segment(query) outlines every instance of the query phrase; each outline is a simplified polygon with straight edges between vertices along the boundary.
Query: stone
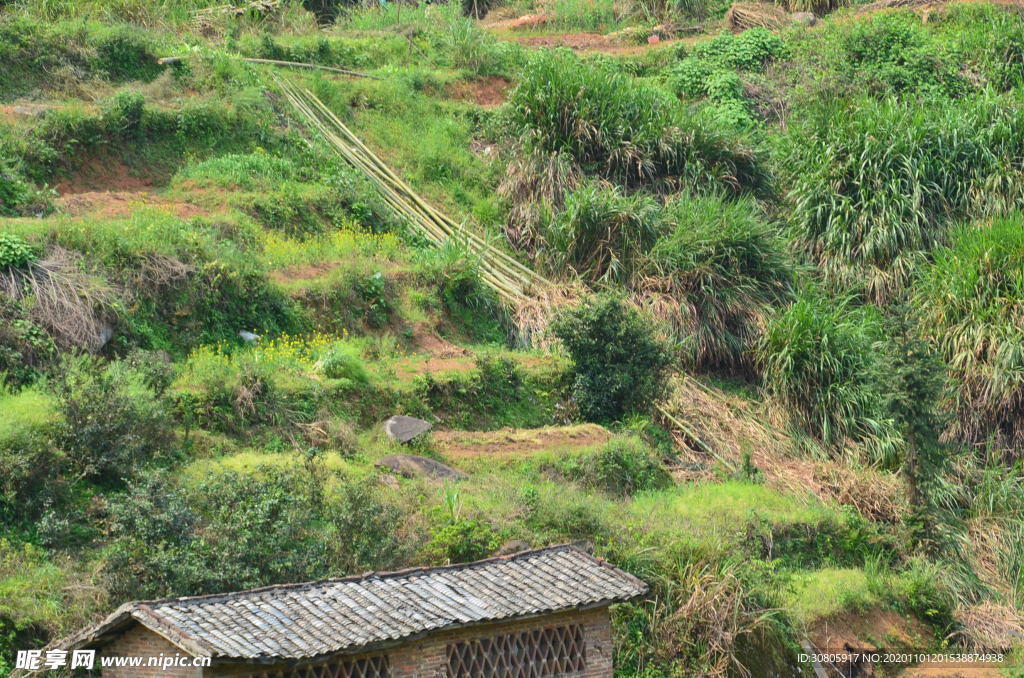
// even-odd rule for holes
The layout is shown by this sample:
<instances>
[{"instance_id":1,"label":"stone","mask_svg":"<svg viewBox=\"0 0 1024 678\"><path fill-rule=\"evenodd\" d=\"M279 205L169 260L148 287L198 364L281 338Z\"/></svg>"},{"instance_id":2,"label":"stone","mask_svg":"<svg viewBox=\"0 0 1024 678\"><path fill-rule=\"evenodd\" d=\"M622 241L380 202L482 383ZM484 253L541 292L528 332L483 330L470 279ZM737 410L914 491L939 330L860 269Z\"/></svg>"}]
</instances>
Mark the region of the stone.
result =
<instances>
[{"instance_id":1,"label":"stone","mask_svg":"<svg viewBox=\"0 0 1024 678\"><path fill-rule=\"evenodd\" d=\"M809 26L814 26L817 22L817 16L811 12L797 12L790 15L791 22L798 25Z\"/></svg>"},{"instance_id":2,"label":"stone","mask_svg":"<svg viewBox=\"0 0 1024 678\"><path fill-rule=\"evenodd\" d=\"M388 419L384 425L385 432L393 440L400 443L407 443L422 434L433 428L431 423L418 418L401 415L395 415Z\"/></svg>"},{"instance_id":3,"label":"stone","mask_svg":"<svg viewBox=\"0 0 1024 678\"><path fill-rule=\"evenodd\" d=\"M461 471L448 466L438 461L425 457L400 454L386 456L375 462L375 466L389 470L403 477L408 478L424 477L435 480L464 480L469 476Z\"/></svg>"}]
</instances>

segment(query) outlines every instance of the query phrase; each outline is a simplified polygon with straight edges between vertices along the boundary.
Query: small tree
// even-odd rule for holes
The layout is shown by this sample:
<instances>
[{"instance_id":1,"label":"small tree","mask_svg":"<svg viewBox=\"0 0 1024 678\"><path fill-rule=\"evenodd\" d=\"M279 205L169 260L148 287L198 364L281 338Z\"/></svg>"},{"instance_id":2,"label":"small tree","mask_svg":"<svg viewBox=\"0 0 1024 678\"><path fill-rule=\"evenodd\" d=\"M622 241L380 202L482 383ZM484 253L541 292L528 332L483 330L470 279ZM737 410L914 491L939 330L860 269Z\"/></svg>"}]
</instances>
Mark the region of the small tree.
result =
<instances>
[{"instance_id":1,"label":"small tree","mask_svg":"<svg viewBox=\"0 0 1024 678\"><path fill-rule=\"evenodd\" d=\"M650 321L628 307L618 297L602 296L587 301L579 307L567 310L558 315L552 325L553 332L560 339L572 358L574 378L573 393L583 418L593 421L613 421L632 411L639 411L663 392L668 369L672 361L668 347L654 335Z\"/></svg>"},{"instance_id":2,"label":"small tree","mask_svg":"<svg viewBox=\"0 0 1024 678\"><path fill-rule=\"evenodd\" d=\"M901 431L905 447L902 471L907 481L913 528L922 542L933 545L936 519L934 491L948 456L948 448L939 441L948 418L941 413L941 405L947 384L945 372L942 364L924 340L917 336L908 323L905 308L897 308L896 314L890 321L889 359L891 368L889 372L889 409Z\"/></svg>"}]
</instances>

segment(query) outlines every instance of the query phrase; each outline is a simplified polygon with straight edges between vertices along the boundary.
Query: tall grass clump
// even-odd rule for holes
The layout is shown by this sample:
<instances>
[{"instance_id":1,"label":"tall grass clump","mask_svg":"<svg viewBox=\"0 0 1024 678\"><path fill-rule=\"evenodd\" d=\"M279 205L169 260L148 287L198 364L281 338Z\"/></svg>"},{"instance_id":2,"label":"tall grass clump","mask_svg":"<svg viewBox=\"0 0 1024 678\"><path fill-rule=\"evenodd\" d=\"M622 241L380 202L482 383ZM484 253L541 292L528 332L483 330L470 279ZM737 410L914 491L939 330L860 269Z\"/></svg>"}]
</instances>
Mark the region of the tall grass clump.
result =
<instances>
[{"instance_id":1,"label":"tall grass clump","mask_svg":"<svg viewBox=\"0 0 1024 678\"><path fill-rule=\"evenodd\" d=\"M980 445L991 440L1008 449L1018 449L1024 438L1024 271L1024 218L1018 213L986 225L966 226L955 232L949 245L937 251L934 263L924 271L914 290L915 307L919 309L921 330L929 337L945 360L951 374L960 386L953 403L956 416L948 432L953 438Z\"/></svg>"},{"instance_id":2,"label":"tall grass clump","mask_svg":"<svg viewBox=\"0 0 1024 678\"><path fill-rule=\"evenodd\" d=\"M1003 212L1024 203L1024 184L1017 160L1024 151L1024 107L1007 98L987 96L955 103L943 98L928 99L928 107L894 100L877 101L863 100L855 107L836 105L792 127L777 145L777 159L784 184L789 185L788 199L793 235L810 260L819 266L825 280L838 289L857 289L876 302L885 302L904 289L928 250L943 241L951 219Z\"/></svg>"},{"instance_id":3,"label":"tall grass clump","mask_svg":"<svg viewBox=\"0 0 1024 678\"><path fill-rule=\"evenodd\" d=\"M786 412L793 423L828 445L840 447L848 439L870 441L876 455L885 455L895 435L891 421L885 418L884 363L878 354L883 333L879 314L871 308L856 307L847 299L836 299L805 290L794 303L770 322L758 349L758 357L763 369L765 387L778 406Z\"/></svg>"},{"instance_id":4,"label":"tall grass clump","mask_svg":"<svg viewBox=\"0 0 1024 678\"><path fill-rule=\"evenodd\" d=\"M552 272L571 272L591 282L629 282L640 267L643 256L660 236L660 205L652 198L642 194L624 195L617 187L586 182L566 196L563 209L543 219L538 234L543 245L536 252L539 262Z\"/></svg>"},{"instance_id":5,"label":"tall grass clump","mask_svg":"<svg viewBox=\"0 0 1024 678\"><path fill-rule=\"evenodd\" d=\"M628 188L640 186L675 188L685 185L715 186L735 192L765 189L765 176L755 154L735 139L717 133L703 120L685 116L679 105L669 93L636 80L609 65L585 63L568 53L541 53L532 57L509 101L508 123L512 133L518 137L522 153L565 154L583 171Z\"/></svg>"},{"instance_id":6,"label":"tall grass clump","mask_svg":"<svg viewBox=\"0 0 1024 678\"><path fill-rule=\"evenodd\" d=\"M681 196L667 203L661 216L668 232L651 250L644 263L644 273L633 285L641 301L656 318L672 327L679 338L688 363L698 369L753 370L751 354L773 308L784 305L792 295L794 267L779 233L764 221L760 210L753 198L727 202L716 196L698 197Z\"/></svg>"}]
</instances>

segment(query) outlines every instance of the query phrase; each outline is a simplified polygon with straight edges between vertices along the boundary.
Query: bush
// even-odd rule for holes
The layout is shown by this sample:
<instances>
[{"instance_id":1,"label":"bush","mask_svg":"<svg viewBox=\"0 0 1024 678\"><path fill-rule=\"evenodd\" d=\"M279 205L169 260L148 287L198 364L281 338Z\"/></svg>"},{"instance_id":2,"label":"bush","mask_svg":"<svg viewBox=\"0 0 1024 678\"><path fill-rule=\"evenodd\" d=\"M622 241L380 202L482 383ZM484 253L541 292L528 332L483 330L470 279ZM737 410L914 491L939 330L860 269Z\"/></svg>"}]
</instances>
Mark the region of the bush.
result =
<instances>
[{"instance_id":1,"label":"bush","mask_svg":"<svg viewBox=\"0 0 1024 678\"><path fill-rule=\"evenodd\" d=\"M367 384L370 380L369 374L356 352L347 346L340 344L336 344L323 355L318 362L318 367L325 376L332 379L345 379L357 384Z\"/></svg>"},{"instance_id":2,"label":"bush","mask_svg":"<svg viewBox=\"0 0 1024 678\"><path fill-rule=\"evenodd\" d=\"M662 394L671 360L667 346L653 334L649 321L615 297L606 296L587 300L580 307L563 311L553 322L551 328L567 350L573 362L573 394L583 417L588 420L602 422L618 420L628 413L645 409Z\"/></svg>"},{"instance_id":3,"label":"bush","mask_svg":"<svg viewBox=\"0 0 1024 678\"><path fill-rule=\"evenodd\" d=\"M141 80L148 81L154 79L164 68L157 61L159 55L153 53L152 48L140 31L126 28L114 30L96 40L97 66L113 81Z\"/></svg>"},{"instance_id":4,"label":"bush","mask_svg":"<svg viewBox=\"0 0 1024 678\"><path fill-rule=\"evenodd\" d=\"M940 52L940 48L922 25L916 14L908 12L877 15L855 24L843 37L841 42L849 67L859 79L867 79L872 89L879 93L900 92L929 89L951 97L967 92L968 83L960 73L960 65Z\"/></svg>"},{"instance_id":5,"label":"bush","mask_svg":"<svg viewBox=\"0 0 1024 678\"><path fill-rule=\"evenodd\" d=\"M411 547L409 543L403 542L401 531L406 518L398 507L382 499L370 481L346 483L332 499L327 511L336 532L334 557L342 571L348 573L360 573L372 570L393 569L402 564Z\"/></svg>"},{"instance_id":6,"label":"bush","mask_svg":"<svg viewBox=\"0 0 1024 678\"><path fill-rule=\"evenodd\" d=\"M959 388L953 404L956 415L951 432L956 439L978 446L992 439L1006 449L1017 449L1024 440L1024 262L1024 216L1016 214L996 221L989 226L976 225L961 228L954 233L950 245L939 250L933 263L925 269L914 290L914 306L918 311L921 332L931 340L945 361Z\"/></svg>"},{"instance_id":7,"label":"bush","mask_svg":"<svg viewBox=\"0 0 1024 678\"><path fill-rule=\"evenodd\" d=\"M694 56L716 65L732 69L751 71L761 71L768 62L787 56L787 49L781 37L763 27L755 27L736 35L726 31L709 41L697 44L693 52Z\"/></svg>"},{"instance_id":8,"label":"bush","mask_svg":"<svg viewBox=\"0 0 1024 678\"><path fill-rule=\"evenodd\" d=\"M131 486L127 494L111 502L111 535L113 539L104 568L111 592L129 598L203 594L322 578L329 574L329 535L317 530L317 521L325 518L309 495L309 483L298 474L262 468L258 477L229 473L207 478L193 488L177 486L164 476L157 474ZM283 557L268 557L268 554L287 554Z\"/></svg>"},{"instance_id":9,"label":"bush","mask_svg":"<svg viewBox=\"0 0 1024 678\"><path fill-rule=\"evenodd\" d=\"M663 489L671 484L671 478L662 466L660 457L637 437L621 437L611 440L596 452L565 457L554 462L553 466L557 472L589 488L599 490L617 496L628 497L640 491Z\"/></svg>"},{"instance_id":10,"label":"bush","mask_svg":"<svg viewBox=\"0 0 1024 678\"><path fill-rule=\"evenodd\" d=\"M433 530L425 548L429 558L435 562L452 563L459 563L475 561L491 555L500 543L499 537L488 523L474 518L454 517Z\"/></svg>"},{"instance_id":11,"label":"bush","mask_svg":"<svg viewBox=\"0 0 1024 678\"><path fill-rule=\"evenodd\" d=\"M114 484L134 475L142 465L167 448L173 437L168 412L145 383L141 375L126 369L118 363L104 367L97 359L85 357L66 361L55 387L63 417L63 427L60 438L72 474L104 484Z\"/></svg>"},{"instance_id":12,"label":"bush","mask_svg":"<svg viewBox=\"0 0 1024 678\"><path fill-rule=\"evenodd\" d=\"M875 454L886 454L894 435L892 422L885 418L884 365L880 357L880 342L884 340L879 314L871 308L855 307L849 299L833 299L805 290L794 304L770 322L757 352L763 371L765 387L793 423L829 445L841 446L846 439L865 440L873 443Z\"/></svg>"},{"instance_id":13,"label":"bush","mask_svg":"<svg viewBox=\"0 0 1024 678\"><path fill-rule=\"evenodd\" d=\"M24 268L38 259L38 254L35 248L19 236L11 233L0 233L0 271L6 268Z\"/></svg>"}]
</instances>

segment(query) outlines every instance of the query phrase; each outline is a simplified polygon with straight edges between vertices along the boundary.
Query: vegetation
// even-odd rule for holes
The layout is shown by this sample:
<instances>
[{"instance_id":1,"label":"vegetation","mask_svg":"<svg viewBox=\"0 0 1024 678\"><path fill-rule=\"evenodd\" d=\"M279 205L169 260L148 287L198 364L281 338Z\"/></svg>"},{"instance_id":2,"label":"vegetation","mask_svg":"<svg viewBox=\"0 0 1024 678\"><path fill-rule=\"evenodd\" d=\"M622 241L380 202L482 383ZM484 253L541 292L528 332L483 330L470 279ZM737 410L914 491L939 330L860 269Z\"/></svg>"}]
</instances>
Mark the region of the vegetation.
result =
<instances>
[{"instance_id":1,"label":"vegetation","mask_svg":"<svg viewBox=\"0 0 1024 678\"><path fill-rule=\"evenodd\" d=\"M668 349L653 333L642 315L613 296L586 301L578 308L565 311L553 322L552 331L561 340L572 360L573 394L582 416L589 421L614 421L642 409L648 403L656 401L664 388L666 371L671 361Z\"/></svg>"},{"instance_id":2,"label":"vegetation","mask_svg":"<svg viewBox=\"0 0 1024 678\"><path fill-rule=\"evenodd\" d=\"M307 0L227 12L214 0L0 1L0 676L11 668L16 650L42 646L132 599L195 594L413 566L471 561L519 546L589 540L599 555L648 581L652 593L612 610L618 677L791 675L801 643L845 623L852 641L938 651L1024 652L1022 447L1024 226L1024 24L1016 8L982 2L905 8L790 1L765 14L771 26L722 31L725 5L698 0L405 3L373 5ZM430 457L467 472L458 484L388 476L374 462L401 451ZM434 432L400 448L379 426L394 413L430 419ZM244 59L284 60L363 74L269 66ZM816 11L816 24L783 26L790 11ZM504 18L530 13L537 23L508 29Z\"/></svg>"}]
</instances>

